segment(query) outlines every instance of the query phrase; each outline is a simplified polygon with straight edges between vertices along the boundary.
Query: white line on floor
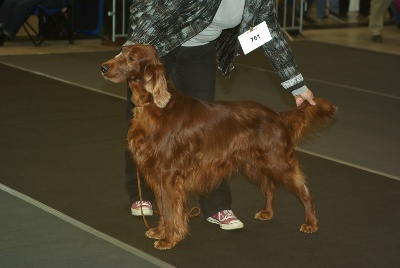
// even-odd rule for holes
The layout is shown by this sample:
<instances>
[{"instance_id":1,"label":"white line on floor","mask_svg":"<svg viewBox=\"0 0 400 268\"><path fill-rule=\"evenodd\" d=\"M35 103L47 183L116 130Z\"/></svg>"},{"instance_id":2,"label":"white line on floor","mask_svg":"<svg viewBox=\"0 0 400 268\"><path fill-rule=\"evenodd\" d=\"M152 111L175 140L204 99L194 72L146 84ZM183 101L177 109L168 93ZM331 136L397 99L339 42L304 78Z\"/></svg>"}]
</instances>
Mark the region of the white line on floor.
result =
<instances>
[{"instance_id":1,"label":"white line on floor","mask_svg":"<svg viewBox=\"0 0 400 268\"><path fill-rule=\"evenodd\" d=\"M365 93L377 95L385 97L387 97L400 100L400 97L398 96L387 94L382 93L364 89L345 85L331 82L328 82L316 79L310 78L304 78L305 80L310 81L318 82L318 83L339 87L345 88ZM275 71L262 68L258 67L251 66L243 64L236 63L235 65L238 66L255 70L265 72L272 73L276 73Z\"/></svg>"},{"instance_id":2,"label":"white line on floor","mask_svg":"<svg viewBox=\"0 0 400 268\"><path fill-rule=\"evenodd\" d=\"M365 167L351 163L337 159L327 156L313 152L304 149L298 148L296 148L296 150L307 154L311 155L328 160L334 162L342 164L348 166L375 174L393 179L398 180L400 181L400 177L382 172L378 171Z\"/></svg>"},{"instance_id":3,"label":"white line on floor","mask_svg":"<svg viewBox=\"0 0 400 268\"><path fill-rule=\"evenodd\" d=\"M0 183L0 189L10 194L51 214L93 235L118 247L136 255L141 258L161 267L169 268L173 266L146 253L140 250L122 242L89 226L70 217L32 198L10 188Z\"/></svg>"}]
</instances>

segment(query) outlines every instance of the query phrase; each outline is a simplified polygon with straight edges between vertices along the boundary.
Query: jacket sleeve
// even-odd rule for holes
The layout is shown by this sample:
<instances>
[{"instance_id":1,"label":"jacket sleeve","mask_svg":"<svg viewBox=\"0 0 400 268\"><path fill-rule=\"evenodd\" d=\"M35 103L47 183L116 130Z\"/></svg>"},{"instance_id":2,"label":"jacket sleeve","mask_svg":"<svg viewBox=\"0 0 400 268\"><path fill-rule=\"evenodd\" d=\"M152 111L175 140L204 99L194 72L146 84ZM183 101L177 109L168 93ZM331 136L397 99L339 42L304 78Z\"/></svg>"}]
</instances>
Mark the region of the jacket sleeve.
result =
<instances>
[{"instance_id":1,"label":"jacket sleeve","mask_svg":"<svg viewBox=\"0 0 400 268\"><path fill-rule=\"evenodd\" d=\"M272 40L263 45L264 54L268 57L272 65L277 72L282 81L281 85L286 89L296 95L305 92L307 88L293 56L292 52L283 34L283 32L276 17L274 1L272 0L265 0L259 9L255 18L255 26L265 20L272 36Z\"/></svg>"},{"instance_id":2,"label":"jacket sleeve","mask_svg":"<svg viewBox=\"0 0 400 268\"><path fill-rule=\"evenodd\" d=\"M179 15L185 7L185 4L177 5L175 0L165 0L161 1L147 0L141 0L139 1L133 1L130 7L130 25L128 37L128 44L150 44L157 46L160 33L164 33L168 31L168 28L175 24Z\"/></svg>"}]
</instances>

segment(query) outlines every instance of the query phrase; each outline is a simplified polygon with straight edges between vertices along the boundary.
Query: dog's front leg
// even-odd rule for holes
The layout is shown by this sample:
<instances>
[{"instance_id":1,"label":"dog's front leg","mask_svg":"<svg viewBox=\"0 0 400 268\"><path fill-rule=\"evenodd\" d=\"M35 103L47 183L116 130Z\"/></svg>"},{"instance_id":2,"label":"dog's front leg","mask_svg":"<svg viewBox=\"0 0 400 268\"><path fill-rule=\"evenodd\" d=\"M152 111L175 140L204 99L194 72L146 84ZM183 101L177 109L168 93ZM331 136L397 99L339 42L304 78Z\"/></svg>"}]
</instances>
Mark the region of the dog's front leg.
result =
<instances>
[{"instance_id":1,"label":"dog's front leg","mask_svg":"<svg viewBox=\"0 0 400 268\"><path fill-rule=\"evenodd\" d=\"M154 191L155 198L156 202L157 211L158 219L158 226L155 228L151 228L144 234L148 237L154 239L160 239L164 238L165 234L164 219L163 211L159 210L162 206L161 194L161 190L158 186Z\"/></svg>"},{"instance_id":2,"label":"dog's front leg","mask_svg":"<svg viewBox=\"0 0 400 268\"><path fill-rule=\"evenodd\" d=\"M145 236L152 239L160 239L164 238L165 234L164 221L163 216L162 216L160 211L158 211L158 226L155 228L150 228L150 229L146 231Z\"/></svg>"},{"instance_id":3,"label":"dog's front leg","mask_svg":"<svg viewBox=\"0 0 400 268\"><path fill-rule=\"evenodd\" d=\"M158 249L170 249L185 238L188 232L188 217L186 209L186 193L184 187L184 182L182 178L175 178L174 180L168 179L163 180L161 188L161 199L162 201L160 205L159 210L162 216L164 225L164 237L161 239L155 242L154 246Z\"/></svg>"}]
</instances>

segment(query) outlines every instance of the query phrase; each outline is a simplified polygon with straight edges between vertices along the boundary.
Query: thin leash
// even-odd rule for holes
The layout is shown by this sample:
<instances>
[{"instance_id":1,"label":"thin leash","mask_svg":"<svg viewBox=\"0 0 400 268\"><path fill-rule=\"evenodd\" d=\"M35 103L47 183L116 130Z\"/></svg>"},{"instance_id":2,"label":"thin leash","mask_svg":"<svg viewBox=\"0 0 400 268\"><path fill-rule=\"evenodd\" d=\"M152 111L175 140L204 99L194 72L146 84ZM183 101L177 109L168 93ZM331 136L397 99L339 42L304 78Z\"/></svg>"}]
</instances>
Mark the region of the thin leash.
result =
<instances>
[{"instance_id":1,"label":"thin leash","mask_svg":"<svg viewBox=\"0 0 400 268\"><path fill-rule=\"evenodd\" d=\"M137 170L137 176L138 186L139 196L140 204L141 214L145 225L147 229L151 229L150 228L146 219L143 212L143 207L142 205L143 203L141 189L140 176L138 168Z\"/></svg>"}]
</instances>

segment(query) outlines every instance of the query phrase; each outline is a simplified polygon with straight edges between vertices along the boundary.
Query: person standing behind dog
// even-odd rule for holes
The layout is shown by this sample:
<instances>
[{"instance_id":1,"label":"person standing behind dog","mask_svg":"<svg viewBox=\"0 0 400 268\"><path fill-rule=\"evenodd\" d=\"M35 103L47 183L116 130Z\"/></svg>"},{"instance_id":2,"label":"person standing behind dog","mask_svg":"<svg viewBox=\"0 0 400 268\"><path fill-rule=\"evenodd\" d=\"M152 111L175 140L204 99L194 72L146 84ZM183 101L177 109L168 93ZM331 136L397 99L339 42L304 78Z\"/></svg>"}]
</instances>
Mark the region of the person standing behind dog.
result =
<instances>
[{"instance_id":1,"label":"person standing behind dog","mask_svg":"<svg viewBox=\"0 0 400 268\"><path fill-rule=\"evenodd\" d=\"M0 7L0 46L3 46L5 41L14 39L18 31L21 27L25 21L32 13L37 5L41 4L47 8L61 8L65 0L4 0Z\"/></svg>"},{"instance_id":2,"label":"person standing behind dog","mask_svg":"<svg viewBox=\"0 0 400 268\"><path fill-rule=\"evenodd\" d=\"M384 17L393 0L371 0L370 9L369 28L371 35L371 41L373 42L380 43L383 41L382 34L384 26Z\"/></svg>"},{"instance_id":3,"label":"person standing behind dog","mask_svg":"<svg viewBox=\"0 0 400 268\"><path fill-rule=\"evenodd\" d=\"M250 30L254 33L264 36L269 32L272 39L262 45L265 54L281 78L283 88L293 95L297 106L306 100L314 105L313 94L307 87L303 78L296 64L289 46L278 23L275 12L274 0L187 0L177 1L161 0L157 1L149 0L133 1L130 10L130 17L131 27L128 39L123 46L138 44L150 44L155 46L164 65L167 78L171 76L176 88L185 94L206 101L214 100L216 76L216 59L225 78L229 77L234 66L234 59L242 50L238 40L238 36ZM228 183L225 181L208 196L200 199L201 210L207 221L217 224L224 230L230 230L243 228L243 224L234 214L231 207L231 193ZM131 159L130 153L126 151L126 178L125 185L131 205L131 211L133 215L140 216L142 207L144 215L149 216L153 214L152 202L155 198L142 179L142 188L141 193L143 202L139 201L136 170ZM128 88L127 101L127 114L128 124L132 117L131 92ZM257 33L258 24L266 22L268 29Z\"/></svg>"}]
</instances>

